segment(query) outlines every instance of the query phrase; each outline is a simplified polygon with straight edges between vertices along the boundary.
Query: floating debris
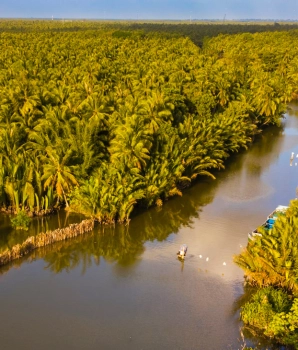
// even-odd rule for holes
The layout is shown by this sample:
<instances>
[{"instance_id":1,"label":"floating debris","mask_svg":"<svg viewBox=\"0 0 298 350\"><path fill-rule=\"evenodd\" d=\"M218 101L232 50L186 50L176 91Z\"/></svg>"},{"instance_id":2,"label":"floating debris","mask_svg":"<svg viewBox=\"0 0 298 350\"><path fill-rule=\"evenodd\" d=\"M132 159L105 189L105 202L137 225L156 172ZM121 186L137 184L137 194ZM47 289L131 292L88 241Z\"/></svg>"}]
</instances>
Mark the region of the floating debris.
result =
<instances>
[{"instance_id":1,"label":"floating debris","mask_svg":"<svg viewBox=\"0 0 298 350\"><path fill-rule=\"evenodd\" d=\"M202 258L202 255L199 255L199 258Z\"/></svg>"},{"instance_id":2,"label":"floating debris","mask_svg":"<svg viewBox=\"0 0 298 350\"><path fill-rule=\"evenodd\" d=\"M223 262L223 265L226 266L226 262Z\"/></svg>"},{"instance_id":3,"label":"floating debris","mask_svg":"<svg viewBox=\"0 0 298 350\"><path fill-rule=\"evenodd\" d=\"M207 256L206 261L209 261L209 257L208 258Z\"/></svg>"}]
</instances>

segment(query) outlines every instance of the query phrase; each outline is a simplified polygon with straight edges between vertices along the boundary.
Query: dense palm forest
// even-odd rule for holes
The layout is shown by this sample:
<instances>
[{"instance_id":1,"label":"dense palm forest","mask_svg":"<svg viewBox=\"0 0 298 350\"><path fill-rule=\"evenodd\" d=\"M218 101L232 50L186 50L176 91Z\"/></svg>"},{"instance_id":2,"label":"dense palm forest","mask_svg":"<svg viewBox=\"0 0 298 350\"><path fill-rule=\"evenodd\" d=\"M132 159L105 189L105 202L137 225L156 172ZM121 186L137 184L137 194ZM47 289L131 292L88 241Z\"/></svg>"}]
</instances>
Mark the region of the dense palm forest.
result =
<instances>
[{"instance_id":1,"label":"dense palm forest","mask_svg":"<svg viewBox=\"0 0 298 350\"><path fill-rule=\"evenodd\" d=\"M188 38L160 34L117 30L107 26L94 28L88 24L77 22L70 26L81 30L63 30L60 23L55 31L50 29L55 25L50 22L25 22L31 30L18 32L15 22L1 22L0 47L0 204L3 209L15 212L23 209L32 214L46 213L62 205L95 218L101 223L128 222L133 208L160 205L171 196L182 195L181 191L200 175L214 177L212 170L223 168L225 159L232 153L248 146L263 127L269 124L278 124L287 104L298 92L298 60L297 55L298 31L229 35L222 35L206 41L202 50Z\"/></svg>"}]
</instances>

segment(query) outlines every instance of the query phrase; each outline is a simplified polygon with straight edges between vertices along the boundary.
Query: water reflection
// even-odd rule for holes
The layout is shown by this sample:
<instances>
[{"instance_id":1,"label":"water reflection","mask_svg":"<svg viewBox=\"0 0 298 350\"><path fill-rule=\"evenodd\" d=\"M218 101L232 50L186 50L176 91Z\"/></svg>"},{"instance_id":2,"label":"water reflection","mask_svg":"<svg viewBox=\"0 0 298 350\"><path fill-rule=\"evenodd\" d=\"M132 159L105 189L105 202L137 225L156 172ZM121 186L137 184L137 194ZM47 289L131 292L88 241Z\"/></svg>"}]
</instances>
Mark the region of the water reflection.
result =
<instances>
[{"instance_id":1,"label":"water reflection","mask_svg":"<svg viewBox=\"0 0 298 350\"><path fill-rule=\"evenodd\" d=\"M34 217L31 222L28 231L18 230L13 229L10 222L10 215L0 213L0 252L17 244L21 243L31 236L36 236L37 234L58 228L62 228L68 226L69 224L76 223L81 221L85 218L82 216L67 212L63 210L61 210L55 214L50 216L40 217Z\"/></svg>"},{"instance_id":2,"label":"water reflection","mask_svg":"<svg viewBox=\"0 0 298 350\"><path fill-rule=\"evenodd\" d=\"M178 232L181 226L191 226L192 221L192 217L197 217L202 205L202 201L189 200L182 203L174 200L167 204L167 208L163 210L159 208L153 208L148 212L134 218L129 226L120 225L108 227L98 225L92 232L65 242L60 244L55 244L41 253L41 255L47 263L47 268L56 273L58 273L64 270L69 271L81 264L83 274L93 263L100 265L100 259L103 258L107 261L114 262L122 266L127 266L132 265L140 258L144 251L144 243L148 241L163 241L167 239L170 234ZM208 185L203 190L208 191ZM206 198L203 204L206 204Z\"/></svg>"},{"instance_id":3,"label":"water reflection","mask_svg":"<svg viewBox=\"0 0 298 350\"><path fill-rule=\"evenodd\" d=\"M232 200L244 200L264 193L267 189L259 180L262 174L278 154L283 142L283 128L272 127L265 130L264 134L259 136L248 152L244 152L234 155L228 160L225 171L216 173L218 179L214 181L207 178L201 179L192 187L184 192L183 198L175 198L170 200L161 208L156 207L134 216L129 226L121 226L103 227L98 225L93 232L62 243L56 243L51 246L32 252L31 259L42 258L46 261L46 268L55 273L63 271L69 271L82 264L82 274L93 264L99 265L102 258L110 262L115 262L122 266L132 265L143 255L145 241L165 241L171 234L176 233L183 227L193 228L194 219L198 219L203 207L212 202L220 184L220 193ZM80 221L83 217L73 214L69 215L61 210L56 216L40 218L34 218L28 232L14 231L10 226L8 217L1 215L1 221L0 250L10 247L32 235ZM14 262L9 266L18 266L21 262ZM254 189L251 189L251 182L255 182ZM0 273L8 269L0 269Z\"/></svg>"},{"instance_id":4,"label":"water reflection","mask_svg":"<svg viewBox=\"0 0 298 350\"><path fill-rule=\"evenodd\" d=\"M298 116L298 102L294 103L296 102L294 102L290 104L288 108L287 113L290 116Z\"/></svg>"}]
</instances>

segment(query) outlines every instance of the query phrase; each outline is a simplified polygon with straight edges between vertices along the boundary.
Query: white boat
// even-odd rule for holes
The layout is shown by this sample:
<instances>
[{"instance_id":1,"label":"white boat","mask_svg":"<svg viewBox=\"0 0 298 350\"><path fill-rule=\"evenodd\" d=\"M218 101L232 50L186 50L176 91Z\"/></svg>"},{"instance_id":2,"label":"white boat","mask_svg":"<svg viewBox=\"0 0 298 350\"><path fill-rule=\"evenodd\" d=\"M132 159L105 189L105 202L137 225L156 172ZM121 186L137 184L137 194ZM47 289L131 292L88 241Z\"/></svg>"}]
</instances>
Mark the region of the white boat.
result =
<instances>
[{"instance_id":1,"label":"white boat","mask_svg":"<svg viewBox=\"0 0 298 350\"><path fill-rule=\"evenodd\" d=\"M184 245L181 245L179 250L177 254L178 256L178 258L183 259L185 258L187 251L188 248L186 244L182 244Z\"/></svg>"},{"instance_id":2,"label":"white boat","mask_svg":"<svg viewBox=\"0 0 298 350\"><path fill-rule=\"evenodd\" d=\"M275 221L281 213L285 213L287 211L288 207L288 206L279 205L271 214L269 214L266 220L261 226L262 227L266 229L272 229L274 225ZM249 240L253 240L256 236L262 236L262 235L258 230L258 228L255 229L255 230L250 233L248 233L248 236Z\"/></svg>"}]
</instances>

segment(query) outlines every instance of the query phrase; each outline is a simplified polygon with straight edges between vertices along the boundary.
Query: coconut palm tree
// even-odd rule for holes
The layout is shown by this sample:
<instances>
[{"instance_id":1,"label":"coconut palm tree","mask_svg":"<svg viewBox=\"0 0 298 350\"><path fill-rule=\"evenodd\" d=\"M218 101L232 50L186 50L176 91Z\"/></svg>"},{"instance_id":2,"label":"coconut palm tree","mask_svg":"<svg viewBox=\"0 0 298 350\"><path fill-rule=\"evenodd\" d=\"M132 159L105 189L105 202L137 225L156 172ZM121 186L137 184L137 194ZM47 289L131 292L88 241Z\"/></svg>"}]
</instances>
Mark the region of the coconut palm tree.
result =
<instances>
[{"instance_id":1,"label":"coconut palm tree","mask_svg":"<svg viewBox=\"0 0 298 350\"><path fill-rule=\"evenodd\" d=\"M54 149L48 146L46 149L46 156L41 157L41 160L45 163L43 169L43 174L41 179L44 180L44 189L50 187L54 188L57 196L58 201L64 199L66 205L68 208L68 203L66 195L70 192L71 188L78 185L78 182L73 174L72 170L72 166L66 166L67 162L71 156L73 151L70 149L63 155L59 155Z\"/></svg>"}]
</instances>

